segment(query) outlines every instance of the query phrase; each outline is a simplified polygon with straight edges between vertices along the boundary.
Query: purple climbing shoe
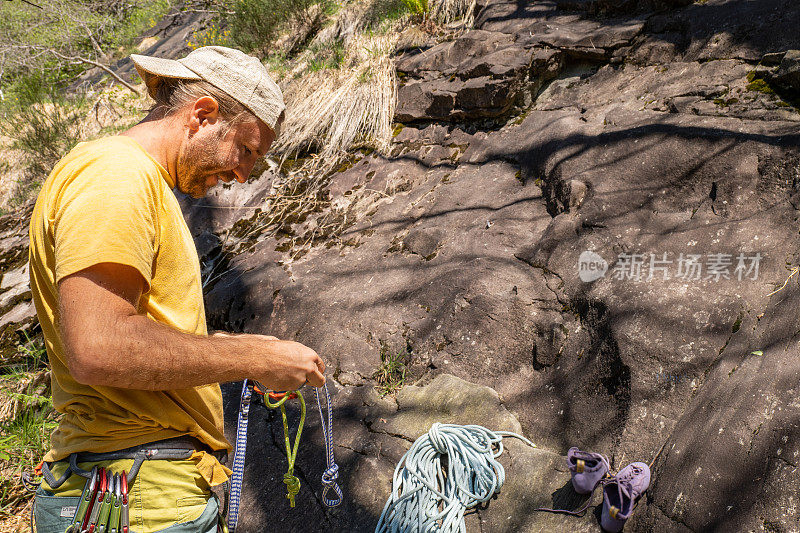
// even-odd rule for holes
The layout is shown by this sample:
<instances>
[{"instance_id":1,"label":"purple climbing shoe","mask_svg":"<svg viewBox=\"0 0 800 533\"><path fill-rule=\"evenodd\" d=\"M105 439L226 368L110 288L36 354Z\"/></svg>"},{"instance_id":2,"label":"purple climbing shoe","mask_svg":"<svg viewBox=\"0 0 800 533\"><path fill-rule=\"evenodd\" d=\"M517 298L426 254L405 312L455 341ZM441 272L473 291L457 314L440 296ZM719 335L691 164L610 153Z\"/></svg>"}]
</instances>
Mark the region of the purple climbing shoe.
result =
<instances>
[{"instance_id":1,"label":"purple climbing shoe","mask_svg":"<svg viewBox=\"0 0 800 533\"><path fill-rule=\"evenodd\" d=\"M597 485L609 472L610 466L607 458L601 454L582 451L576 447L573 447L568 450L567 459L567 465L572 476L572 484L576 492L580 494L588 494L592 492Z\"/></svg>"},{"instance_id":2,"label":"purple climbing shoe","mask_svg":"<svg viewBox=\"0 0 800 533\"><path fill-rule=\"evenodd\" d=\"M601 518L601 525L606 531L614 533L621 531L626 521L633 511L638 500L649 486L651 477L650 469L647 464L640 462L634 462L625 467L610 480L605 483L603 490L604 500Z\"/></svg>"}]
</instances>

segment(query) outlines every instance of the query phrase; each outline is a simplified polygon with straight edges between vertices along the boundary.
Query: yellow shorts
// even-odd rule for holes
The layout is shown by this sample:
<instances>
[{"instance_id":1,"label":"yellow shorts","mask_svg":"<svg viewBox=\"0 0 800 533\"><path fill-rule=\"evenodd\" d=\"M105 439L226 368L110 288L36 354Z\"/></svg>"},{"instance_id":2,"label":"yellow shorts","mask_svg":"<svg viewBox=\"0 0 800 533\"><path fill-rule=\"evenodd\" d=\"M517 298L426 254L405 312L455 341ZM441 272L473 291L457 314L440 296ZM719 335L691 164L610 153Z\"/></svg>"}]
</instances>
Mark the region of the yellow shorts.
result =
<instances>
[{"instance_id":1,"label":"yellow shorts","mask_svg":"<svg viewBox=\"0 0 800 533\"><path fill-rule=\"evenodd\" d=\"M177 532L192 526L186 530L198 532L216 531L218 505L205 479L198 470L196 460L146 460L142 464L138 474L129 490L129 513L131 529L137 533L153 533L167 529ZM41 533L59 529L61 533L65 530L72 516L65 517L60 515L69 514L68 510L80 497L87 479L74 474L55 491L44 481L37 493L34 512L37 524L37 531ZM129 470L133 463L132 459L77 464L83 470L90 470L94 466L103 467L115 473ZM58 480L68 467L67 460L51 464L51 471Z\"/></svg>"}]
</instances>

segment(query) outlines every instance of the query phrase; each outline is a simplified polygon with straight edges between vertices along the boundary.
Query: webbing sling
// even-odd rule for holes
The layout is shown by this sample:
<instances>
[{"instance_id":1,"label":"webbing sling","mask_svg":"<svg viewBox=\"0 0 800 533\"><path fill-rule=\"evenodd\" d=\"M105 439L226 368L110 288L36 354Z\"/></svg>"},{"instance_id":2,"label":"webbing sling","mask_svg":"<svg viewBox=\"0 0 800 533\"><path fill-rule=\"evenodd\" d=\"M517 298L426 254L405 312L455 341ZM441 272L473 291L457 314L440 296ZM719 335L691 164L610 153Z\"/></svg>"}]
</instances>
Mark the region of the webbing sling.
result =
<instances>
[{"instance_id":1,"label":"webbing sling","mask_svg":"<svg viewBox=\"0 0 800 533\"><path fill-rule=\"evenodd\" d=\"M228 527L230 533L235 533L235 529L238 522L238 515L243 481L249 412L253 391L253 384L248 380L244 380L242 388L238 418L231 478L230 501L228 508ZM322 388L325 394L327 413L327 422L324 415L320 398L320 389L315 388L316 398L320 414L321 425L325 442L326 454L326 469L322 476L322 483L323 487L322 500L327 507L335 507L341 503L343 496L342 492L336 481L338 477L338 466L335 462L333 453L332 412L330 395L326 384ZM282 409L282 414L287 445L287 453L290 464L290 471L287 475L292 475L292 459L288 444L288 427L285 413ZM295 454L298 444L302 426L298 431L294 448ZM336 493L336 498L329 498L328 493L332 490ZM275 407L282 407L284 402L280 401Z\"/></svg>"}]
</instances>

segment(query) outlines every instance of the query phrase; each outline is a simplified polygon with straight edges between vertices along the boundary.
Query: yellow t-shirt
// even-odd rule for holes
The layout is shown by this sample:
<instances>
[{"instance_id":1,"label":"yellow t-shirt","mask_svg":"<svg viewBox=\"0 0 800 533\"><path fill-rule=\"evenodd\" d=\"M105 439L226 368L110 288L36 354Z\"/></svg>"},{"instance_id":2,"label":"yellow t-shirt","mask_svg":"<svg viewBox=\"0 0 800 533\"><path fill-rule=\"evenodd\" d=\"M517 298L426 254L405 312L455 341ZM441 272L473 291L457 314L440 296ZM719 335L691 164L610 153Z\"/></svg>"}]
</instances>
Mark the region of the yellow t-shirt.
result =
<instances>
[{"instance_id":1,"label":"yellow t-shirt","mask_svg":"<svg viewBox=\"0 0 800 533\"><path fill-rule=\"evenodd\" d=\"M30 273L32 294L44 335L52 372L53 403L56 409L64 415L51 439L51 449L44 460L58 460L78 451L107 452L158 440L186 435L194 436L216 450L232 448L223 435L222 397L218 383L177 390L148 391L79 384L69 373L59 331L58 281L68 275L102 262L120 263L136 268L148 283L139 303L139 313L183 332L199 335L207 335L199 262L192 238L173 192L174 180L136 141L123 135L79 144L59 162L43 185L30 222Z\"/></svg>"}]
</instances>

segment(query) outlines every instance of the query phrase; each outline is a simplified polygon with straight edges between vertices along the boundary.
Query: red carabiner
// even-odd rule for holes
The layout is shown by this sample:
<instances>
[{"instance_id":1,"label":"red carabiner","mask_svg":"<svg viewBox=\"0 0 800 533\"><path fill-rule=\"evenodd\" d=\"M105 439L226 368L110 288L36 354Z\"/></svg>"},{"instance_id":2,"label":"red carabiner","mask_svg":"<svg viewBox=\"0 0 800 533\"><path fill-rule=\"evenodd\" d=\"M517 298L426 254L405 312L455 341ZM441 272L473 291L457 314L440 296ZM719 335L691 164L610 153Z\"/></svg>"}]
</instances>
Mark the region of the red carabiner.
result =
<instances>
[{"instance_id":1,"label":"red carabiner","mask_svg":"<svg viewBox=\"0 0 800 533\"><path fill-rule=\"evenodd\" d=\"M268 393L268 396L273 400L280 400L284 398L288 393L288 398L289 400L298 398L296 392L284 391L273 391Z\"/></svg>"},{"instance_id":2,"label":"red carabiner","mask_svg":"<svg viewBox=\"0 0 800 533\"><path fill-rule=\"evenodd\" d=\"M122 508L120 515L120 533L129 533L129 514L128 491L127 473L123 470L121 477Z\"/></svg>"}]
</instances>

